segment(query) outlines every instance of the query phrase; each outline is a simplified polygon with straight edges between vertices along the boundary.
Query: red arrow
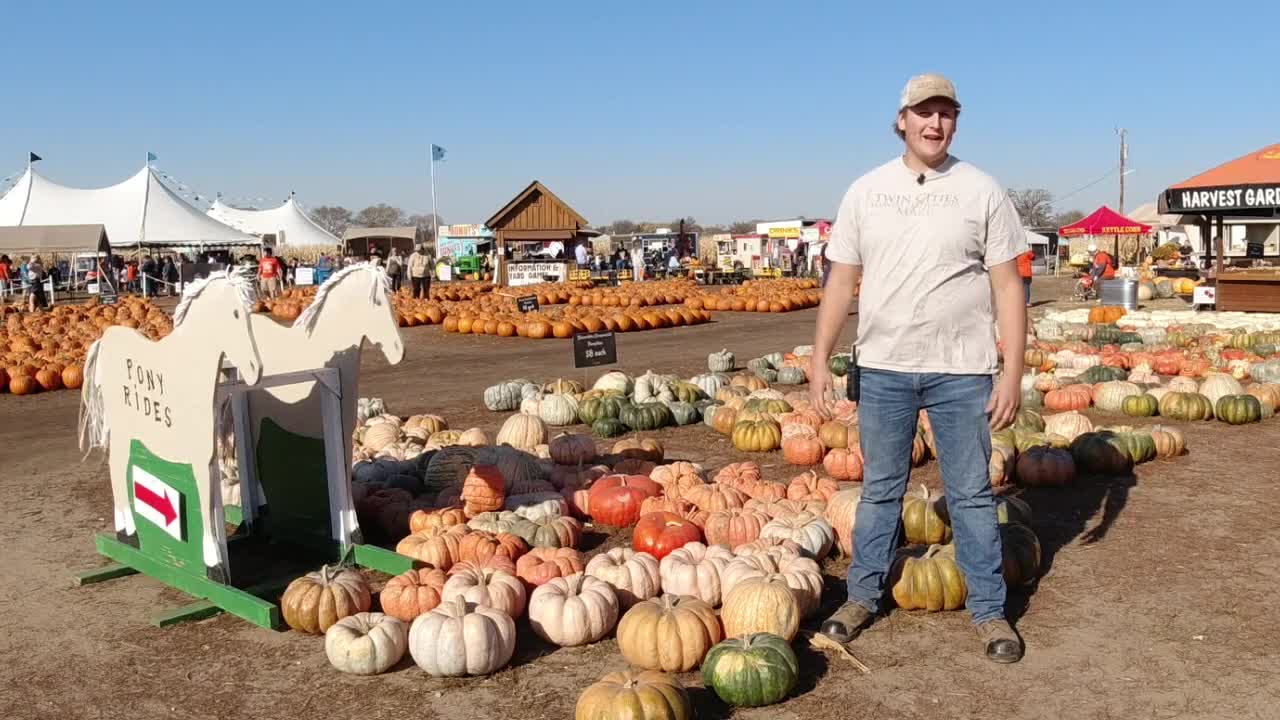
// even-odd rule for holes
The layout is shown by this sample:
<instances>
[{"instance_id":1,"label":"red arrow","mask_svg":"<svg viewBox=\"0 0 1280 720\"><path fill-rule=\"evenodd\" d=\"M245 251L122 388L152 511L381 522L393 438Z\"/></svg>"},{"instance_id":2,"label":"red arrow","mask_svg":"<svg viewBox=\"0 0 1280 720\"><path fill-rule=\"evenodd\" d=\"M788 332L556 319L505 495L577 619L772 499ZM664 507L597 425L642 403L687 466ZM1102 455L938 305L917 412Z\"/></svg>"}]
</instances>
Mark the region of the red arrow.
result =
<instances>
[{"instance_id":1,"label":"red arrow","mask_svg":"<svg viewBox=\"0 0 1280 720\"><path fill-rule=\"evenodd\" d=\"M172 523L177 517L177 513L167 495L157 494L143 485L135 483L134 487L136 499L151 507L164 517L166 526Z\"/></svg>"}]
</instances>

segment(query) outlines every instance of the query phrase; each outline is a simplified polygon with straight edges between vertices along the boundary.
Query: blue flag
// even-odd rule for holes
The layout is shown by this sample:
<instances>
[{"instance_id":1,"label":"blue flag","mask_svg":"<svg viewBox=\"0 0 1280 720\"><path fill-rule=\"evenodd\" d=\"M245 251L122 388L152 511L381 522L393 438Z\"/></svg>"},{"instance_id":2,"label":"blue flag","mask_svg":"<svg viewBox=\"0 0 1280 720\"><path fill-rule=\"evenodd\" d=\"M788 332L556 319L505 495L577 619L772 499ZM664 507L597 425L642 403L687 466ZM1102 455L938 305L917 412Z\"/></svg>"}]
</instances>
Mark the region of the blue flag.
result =
<instances>
[{"instance_id":1,"label":"blue flag","mask_svg":"<svg viewBox=\"0 0 1280 720\"><path fill-rule=\"evenodd\" d=\"M152 152L148 151L146 156L148 163L155 161L159 158Z\"/></svg>"},{"instance_id":2,"label":"blue flag","mask_svg":"<svg viewBox=\"0 0 1280 720\"><path fill-rule=\"evenodd\" d=\"M432 161L440 161L444 159L446 151L443 147L433 144L431 145Z\"/></svg>"}]
</instances>

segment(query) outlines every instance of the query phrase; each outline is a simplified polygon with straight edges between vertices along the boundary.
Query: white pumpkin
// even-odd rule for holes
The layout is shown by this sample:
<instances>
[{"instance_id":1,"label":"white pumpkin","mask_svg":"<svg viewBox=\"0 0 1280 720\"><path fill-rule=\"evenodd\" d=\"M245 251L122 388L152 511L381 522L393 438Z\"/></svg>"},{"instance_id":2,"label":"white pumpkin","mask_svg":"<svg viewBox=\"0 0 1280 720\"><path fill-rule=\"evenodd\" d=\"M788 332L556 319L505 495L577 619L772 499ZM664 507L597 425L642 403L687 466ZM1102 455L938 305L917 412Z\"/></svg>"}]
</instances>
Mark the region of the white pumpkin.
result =
<instances>
[{"instance_id":1,"label":"white pumpkin","mask_svg":"<svg viewBox=\"0 0 1280 720\"><path fill-rule=\"evenodd\" d=\"M449 575L441 591L441 602L461 600L501 610L513 619L522 615L525 609L527 597L526 590L522 582L514 575L503 570L488 567L459 570Z\"/></svg>"},{"instance_id":2,"label":"white pumpkin","mask_svg":"<svg viewBox=\"0 0 1280 720\"><path fill-rule=\"evenodd\" d=\"M1172 377L1165 387L1171 392L1183 392L1198 393L1200 387L1194 379L1184 376Z\"/></svg>"},{"instance_id":3,"label":"white pumpkin","mask_svg":"<svg viewBox=\"0 0 1280 720\"><path fill-rule=\"evenodd\" d=\"M779 579L792 589L802 617L807 617L819 608L823 582L820 567L812 560L804 557L776 556L765 554L758 554L735 558L725 569L722 575L726 595L741 583L752 578L771 580Z\"/></svg>"},{"instance_id":4,"label":"white pumpkin","mask_svg":"<svg viewBox=\"0 0 1280 720\"><path fill-rule=\"evenodd\" d=\"M624 611L638 602L652 598L658 595L661 588L659 561L648 553L635 551L629 548L620 547L592 557L585 569L586 574L603 580L611 585L617 593L620 609Z\"/></svg>"},{"instance_id":5,"label":"white pumpkin","mask_svg":"<svg viewBox=\"0 0 1280 720\"><path fill-rule=\"evenodd\" d=\"M626 395L631 395L634 385L634 381L631 377L620 371L610 371L601 376L592 386L592 390L607 391L616 391Z\"/></svg>"},{"instance_id":6,"label":"white pumpkin","mask_svg":"<svg viewBox=\"0 0 1280 720\"><path fill-rule=\"evenodd\" d=\"M1086 416L1074 410L1044 416L1046 435L1055 434L1073 440L1080 435L1093 431L1093 422Z\"/></svg>"},{"instance_id":7,"label":"white pumpkin","mask_svg":"<svg viewBox=\"0 0 1280 720\"><path fill-rule=\"evenodd\" d=\"M552 394L543 396L538 402L537 415L548 425L559 427L576 424L578 420L578 401L573 395L563 394Z\"/></svg>"},{"instance_id":8,"label":"white pumpkin","mask_svg":"<svg viewBox=\"0 0 1280 720\"><path fill-rule=\"evenodd\" d=\"M516 381L505 381L484 389L482 398L485 406L489 411L502 412L517 410L523 398L523 384Z\"/></svg>"},{"instance_id":9,"label":"white pumpkin","mask_svg":"<svg viewBox=\"0 0 1280 720\"><path fill-rule=\"evenodd\" d=\"M538 445L547 443L547 427L541 418L536 415L520 413L511 416L505 421L496 438L496 443L500 445L507 444L518 449L531 451Z\"/></svg>"},{"instance_id":10,"label":"white pumpkin","mask_svg":"<svg viewBox=\"0 0 1280 720\"><path fill-rule=\"evenodd\" d=\"M800 546L805 555L816 560L821 560L827 555L835 541L834 529L823 517L812 513L802 512L794 515L775 518L761 528L760 537L766 539L780 539L791 540Z\"/></svg>"},{"instance_id":11,"label":"white pumpkin","mask_svg":"<svg viewBox=\"0 0 1280 720\"><path fill-rule=\"evenodd\" d=\"M693 376L690 380L691 383L699 388L709 397L714 398L718 390L728 385L728 377L718 373L703 373Z\"/></svg>"},{"instance_id":12,"label":"white pumpkin","mask_svg":"<svg viewBox=\"0 0 1280 720\"><path fill-rule=\"evenodd\" d=\"M511 616L501 610L455 598L416 618L409 631L409 650L416 664L433 677L452 677L489 674L505 666L510 660L514 652L516 633L515 623Z\"/></svg>"},{"instance_id":13,"label":"white pumpkin","mask_svg":"<svg viewBox=\"0 0 1280 720\"><path fill-rule=\"evenodd\" d=\"M713 607L719 606L723 597L721 577L722 570L734 559L733 553L724 546L714 545L709 547L700 542L690 542L670 553L661 560L659 570L662 591L669 594L688 595L699 598Z\"/></svg>"},{"instance_id":14,"label":"white pumpkin","mask_svg":"<svg viewBox=\"0 0 1280 720\"><path fill-rule=\"evenodd\" d=\"M577 646L595 642L605 637L614 627L619 617L620 607L616 591L602 579L582 573L575 573L568 576L556 578L536 588L529 599L528 612L531 628L543 639L563 647Z\"/></svg>"},{"instance_id":15,"label":"white pumpkin","mask_svg":"<svg viewBox=\"0 0 1280 720\"><path fill-rule=\"evenodd\" d=\"M483 447L492 444L488 434L483 430L479 428L473 427L462 432L459 436L457 444L470 447Z\"/></svg>"},{"instance_id":16,"label":"white pumpkin","mask_svg":"<svg viewBox=\"0 0 1280 720\"><path fill-rule=\"evenodd\" d=\"M557 492L550 491L507 496L504 501L504 509L512 511L517 515L537 523L541 523L555 518L569 515L567 503L562 495Z\"/></svg>"},{"instance_id":17,"label":"white pumpkin","mask_svg":"<svg viewBox=\"0 0 1280 720\"><path fill-rule=\"evenodd\" d=\"M1237 395L1244 394L1244 389L1240 382L1229 374L1214 372L1207 375L1199 387L1199 393L1208 398L1215 408L1220 398L1227 395Z\"/></svg>"},{"instance_id":18,"label":"white pumpkin","mask_svg":"<svg viewBox=\"0 0 1280 720\"><path fill-rule=\"evenodd\" d=\"M379 453L400 440L400 430L397 425L387 422L375 422L365 428L361 438L361 445L373 453Z\"/></svg>"},{"instance_id":19,"label":"white pumpkin","mask_svg":"<svg viewBox=\"0 0 1280 720\"><path fill-rule=\"evenodd\" d=\"M1100 384L1094 392L1094 403L1098 409L1106 412L1117 413L1121 411L1121 407L1124 399L1130 396L1143 394L1143 389L1134 383L1126 381L1108 381Z\"/></svg>"},{"instance_id":20,"label":"white pumpkin","mask_svg":"<svg viewBox=\"0 0 1280 720\"><path fill-rule=\"evenodd\" d=\"M380 613L362 612L344 618L331 625L325 633L325 651L330 664L339 671L359 675L375 675L386 671L398 663L407 651L409 625L398 618Z\"/></svg>"}]
</instances>

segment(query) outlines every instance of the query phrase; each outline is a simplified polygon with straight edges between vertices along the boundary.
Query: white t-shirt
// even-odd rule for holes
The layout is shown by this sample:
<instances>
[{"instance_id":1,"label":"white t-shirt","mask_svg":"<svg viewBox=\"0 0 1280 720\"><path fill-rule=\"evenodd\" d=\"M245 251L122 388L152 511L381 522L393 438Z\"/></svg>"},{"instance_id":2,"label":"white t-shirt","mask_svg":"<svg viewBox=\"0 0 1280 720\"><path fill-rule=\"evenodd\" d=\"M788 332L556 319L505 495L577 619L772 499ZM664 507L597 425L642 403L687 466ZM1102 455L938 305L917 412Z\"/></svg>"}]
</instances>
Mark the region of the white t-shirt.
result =
<instances>
[{"instance_id":1,"label":"white t-shirt","mask_svg":"<svg viewBox=\"0 0 1280 720\"><path fill-rule=\"evenodd\" d=\"M998 366L988 268L1014 259L1028 248L1020 220L1004 189L994 179L967 163L950 156L938 169L925 173L924 180L899 157L861 176L847 190L831 232L826 254L830 260L862 267L857 345L859 366L913 373L994 374Z\"/></svg>"},{"instance_id":2,"label":"white t-shirt","mask_svg":"<svg viewBox=\"0 0 1280 720\"><path fill-rule=\"evenodd\" d=\"M575 260L578 265L586 265L590 259L585 244L579 244L575 249Z\"/></svg>"}]
</instances>

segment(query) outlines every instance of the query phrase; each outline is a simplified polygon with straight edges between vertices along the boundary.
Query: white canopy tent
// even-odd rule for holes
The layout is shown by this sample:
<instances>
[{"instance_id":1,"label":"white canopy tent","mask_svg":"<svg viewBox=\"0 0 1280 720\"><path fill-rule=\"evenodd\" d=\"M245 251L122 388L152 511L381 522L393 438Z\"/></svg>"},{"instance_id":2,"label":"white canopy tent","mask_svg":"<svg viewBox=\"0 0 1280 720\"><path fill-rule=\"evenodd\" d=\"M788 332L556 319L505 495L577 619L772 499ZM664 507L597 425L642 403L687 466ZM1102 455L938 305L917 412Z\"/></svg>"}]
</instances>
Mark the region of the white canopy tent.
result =
<instances>
[{"instance_id":1,"label":"white canopy tent","mask_svg":"<svg viewBox=\"0 0 1280 720\"><path fill-rule=\"evenodd\" d=\"M262 240L209 217L182 199L161 182L153 168L146 166L128 179L108 187L89 189L69 187L52 181L29 168L13 187L0 199L0 226L100 224L104 226L113 246L159 245L204 246L259 246Z\"/></svg>"},{"instance_id":2,"label":"white canopy tent","mask_svg":"<svg viewBox=\"0 0 1280 720\"><path fill-rule=\"evenodd\" d=\"M334 249L341 243L339 239L316 224L298 204L292 194L288 200L278 207L261 210L250 210L235 208L225 204L219 198L207 212L210 217L244 232L260 236L271 234L275 235L277 245L290 247L313 246L323 246Z\"/></svg>"}]
</instances>

